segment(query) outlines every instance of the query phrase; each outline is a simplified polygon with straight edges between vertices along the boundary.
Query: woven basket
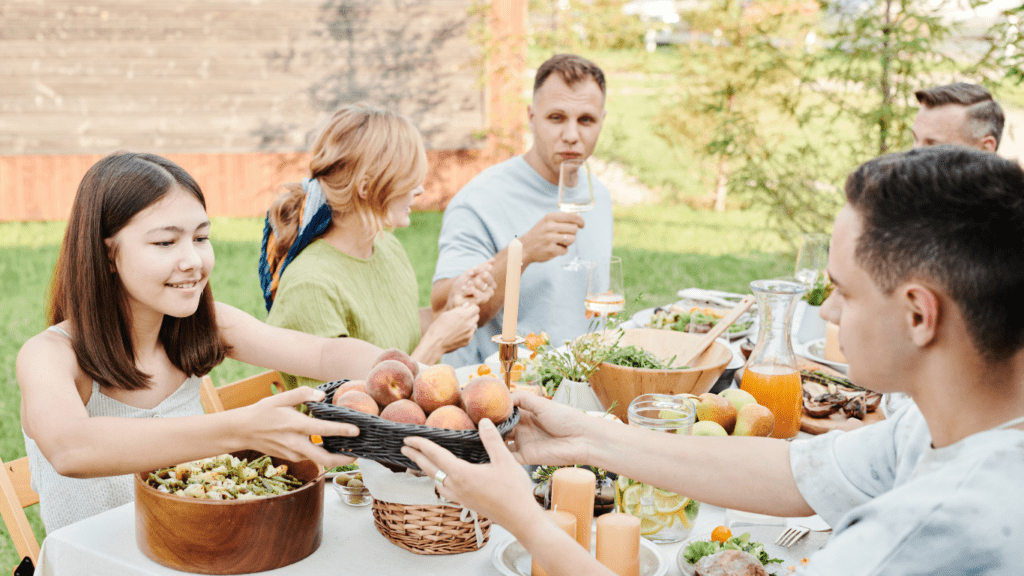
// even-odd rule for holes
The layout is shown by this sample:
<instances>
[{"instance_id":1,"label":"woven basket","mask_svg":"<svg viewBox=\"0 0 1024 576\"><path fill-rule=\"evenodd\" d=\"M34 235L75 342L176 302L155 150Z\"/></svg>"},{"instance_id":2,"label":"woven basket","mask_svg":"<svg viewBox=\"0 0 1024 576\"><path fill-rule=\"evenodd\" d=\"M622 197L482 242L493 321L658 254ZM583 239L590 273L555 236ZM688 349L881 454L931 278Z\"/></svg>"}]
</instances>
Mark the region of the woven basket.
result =
<instances>
[{"instance_id":1,"label":"woven basket","mask_svg":"<svg viewBox=\"0 0 1024 576\"><path fill-rule=\"evenodd\" d=\"M347 380L327 382L317 388L326 392L325 400L321 402L306 402L310 415L320 419L353 424L361 430L357 437L323 437L323 447L331 452L366 458L379 462L418 470L418 466L411 460L402 455L401 450L406 436L419 436L424 437L447 449L460 459L473 463L489 463L489 458L476 430L453 430L398 423L332 404L334 391ZM503 439L507 436L519 421L519 411L517 406L508 419L496 426Z\"/></svg>"},{"instance_id":2,"label":"woven basket","mask_svg":"<svg viewBox=\"0 0 1024 576\"><path fill-rule=\"evenodd\" d=\"M372 507L375 525L379 532L395 544L414 553L428 555L455 554L474 551L485 545L489 538L491 521L482 517L477 517L482 536L482 542L477 542L475 526L472 521L464 522L460 519L462 511L459 507L436 505L407 505L385 502L375 499Z\"/></svg>"}]
</instances>

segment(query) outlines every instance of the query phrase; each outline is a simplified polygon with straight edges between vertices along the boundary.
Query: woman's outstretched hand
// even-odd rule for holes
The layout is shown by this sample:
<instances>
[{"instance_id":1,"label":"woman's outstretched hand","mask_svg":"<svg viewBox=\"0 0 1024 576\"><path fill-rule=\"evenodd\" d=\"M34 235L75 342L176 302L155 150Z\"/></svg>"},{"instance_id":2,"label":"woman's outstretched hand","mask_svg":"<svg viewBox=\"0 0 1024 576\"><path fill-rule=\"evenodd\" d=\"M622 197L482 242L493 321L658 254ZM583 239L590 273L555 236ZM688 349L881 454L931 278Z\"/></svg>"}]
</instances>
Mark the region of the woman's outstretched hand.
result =
<instances>
[{"instance_id":1,"label":"woman's outstretched hand","mask_svg":"<svg viewBox=\"0 0 1024 576\"><path fill-rule=\"evenodd\" d=\"M239 437L240 448L254 449L269 455L295 461L312 460L328 468L350 464L355 458L331 453L311 441L310 435L351 437L359 435L359 429L351 424L318 419L299 412L295 407L307 401L322 401L325 396L323 391L308 387L300 387L293 390L273 395L244 408L237 409L237 415L244 420L234 431Z\"/></svg>"},{"instance_id":2,"label":"woman's outstretched hand","mask_svg":"<svg viewBox=\"0 0 1024 576\"><path fill-rule=\"evenodd\" d=\"M602 421L577 410L530 393L518 392L513 394L513 401L520 409L520 420L512 433L514 440L510 450L520 464L556 465L589 464L590 453L586 442L588 425L594 425Z\"/></svg>"},{"instance_id":3,"label":"woman's outstretched hand","mask_svg":"<svg viewBox=\"0 0 1024 576\"><path fill-rule=\"evenodd\" d=\"M536 516L540 509L532 494L532 484L526 472L507 449L504 442L492 421L485 419L478 424L480 437L490 459L487 464L472 464L458 458L444 448L422 437L410 436L406 438L402 453L415 462L426 475L435 477L439 469L448 474L442 486L438 486L438 491L441 496L479 513L515 533L518 529L536 521Z\"/></svg>"}]
</instances>

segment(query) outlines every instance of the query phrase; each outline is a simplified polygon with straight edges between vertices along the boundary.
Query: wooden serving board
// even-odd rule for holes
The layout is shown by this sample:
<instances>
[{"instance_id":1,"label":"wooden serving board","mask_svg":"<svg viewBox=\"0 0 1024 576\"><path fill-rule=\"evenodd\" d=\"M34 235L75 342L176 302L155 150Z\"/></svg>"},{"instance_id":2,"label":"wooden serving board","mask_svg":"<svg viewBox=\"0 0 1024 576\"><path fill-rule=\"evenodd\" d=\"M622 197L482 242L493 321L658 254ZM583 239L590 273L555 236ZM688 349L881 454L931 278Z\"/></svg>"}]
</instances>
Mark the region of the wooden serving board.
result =
<instances>
[{"instance_id":1,"label":"wooden serving board","mask_svg":"<svg viewBox=\"0 0 1024 576\"><path fill-rule=\"evenodd\" d=\"M801 431L814 435L823 434L836 429L850 419L840 411L825 418L814 418L803 412L801 420ZM820 371L830 375L846 378L845 375L830 367L798 355L799 370ZM868 413L862 421L866 424L880 421L885 418L880 408ZM743 368L737 370L734 377L737 385L741 383Z\"/></svg>"},{"instance_id":2,"label":"wooden serving board","mask_svg":"<svg viewBox=\"0 0 1024 576\"><path fill-rule=\"evenodd\" d=\"M840 410L826 418L814 418L803 412L801 420L801 431L814 435L823 434L831 431L846 423L849 418ZM797 356L801 370L820 371L834 376L845 377L843 374L828 366L813 361L801 356ZM862 421L866 424L880 421L885 418L880 408L874 411L867 413Z\"/></svg>"}]
</instances>

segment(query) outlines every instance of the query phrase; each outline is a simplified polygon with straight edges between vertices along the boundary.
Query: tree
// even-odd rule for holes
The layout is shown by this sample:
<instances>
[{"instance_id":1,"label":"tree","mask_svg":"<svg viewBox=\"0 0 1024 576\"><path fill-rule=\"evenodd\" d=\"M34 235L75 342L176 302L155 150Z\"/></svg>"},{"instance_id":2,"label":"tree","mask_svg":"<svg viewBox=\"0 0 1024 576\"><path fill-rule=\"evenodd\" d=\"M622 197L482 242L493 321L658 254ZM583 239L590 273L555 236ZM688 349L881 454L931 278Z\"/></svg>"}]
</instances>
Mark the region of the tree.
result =
<instances>
[{"instance_id":1,"label":"tree","mask_svg":"<svg viewBox=\"0 0 1024 576\"><path fill-rule=\"evenodd\" d=\"M805 232L826 231L843 199L840 191L846 174L855 166L879 154L910 147L909 126L917 108L912 92L923 87L963 80L986 84L997 95L1001 82L1024 82L1024 36L1021 32L1022 6L1003 11L981 34L965 35L966 24L976 25L977 19L954 20L950 17L991 5L997 0L973 0L969 6L960 6L960 0L881 0L860 2L819 0L821 18L804 19L802 13L761 1L738 5L736 0L717 0L712 10L690 16L695 28L712 31L711 39L692 42L680 71L681 96L668 102L660 119L658 134L676 146L695 146L706 160L716 164L716 203L721 207L726 190L749 202L769 207L775 225L785 237Z\"/></svg>"}]
</instances>

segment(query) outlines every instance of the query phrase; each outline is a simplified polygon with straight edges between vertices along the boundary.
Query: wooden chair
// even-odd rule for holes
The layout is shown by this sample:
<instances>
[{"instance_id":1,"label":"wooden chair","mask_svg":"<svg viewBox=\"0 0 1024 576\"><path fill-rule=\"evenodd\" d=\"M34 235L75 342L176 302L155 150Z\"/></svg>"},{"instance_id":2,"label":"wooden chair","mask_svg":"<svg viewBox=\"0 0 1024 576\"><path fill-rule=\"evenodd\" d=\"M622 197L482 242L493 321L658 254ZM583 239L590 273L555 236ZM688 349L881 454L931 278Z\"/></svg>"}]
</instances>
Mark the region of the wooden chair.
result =
<instances>
[{"instance_id":1,"label":"wooden chair","mask_svg":"<svg viewBox=\"0 0 1024 576\"><path fill-rule=\"evenodd\" d=\"M31 489L29 464L27 456L10 462L0 462L0 513L13 542L18 555L22 560L23 565L27 558L33 568L37 562L40 550L39 545L23 508L39 503L39 496Z\"/></svg>"},{"instance_id":2,"label":"wooden chair","mask_svg":"<svg viewBox=\"0 0 1024 576\"><path fill-rule=\"evenodd\" d=\"M285 389L281 375L276 371L269 371L216 388L208 375L202 378L200 395L202 404L206 413L214 413L250 405L266 397L273 395L277 391L281 391Z\"/></svg>"}]
</instances>

